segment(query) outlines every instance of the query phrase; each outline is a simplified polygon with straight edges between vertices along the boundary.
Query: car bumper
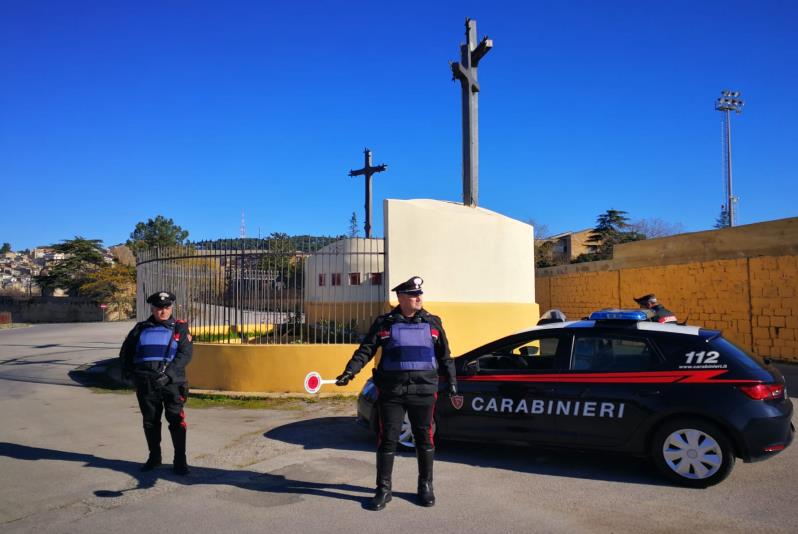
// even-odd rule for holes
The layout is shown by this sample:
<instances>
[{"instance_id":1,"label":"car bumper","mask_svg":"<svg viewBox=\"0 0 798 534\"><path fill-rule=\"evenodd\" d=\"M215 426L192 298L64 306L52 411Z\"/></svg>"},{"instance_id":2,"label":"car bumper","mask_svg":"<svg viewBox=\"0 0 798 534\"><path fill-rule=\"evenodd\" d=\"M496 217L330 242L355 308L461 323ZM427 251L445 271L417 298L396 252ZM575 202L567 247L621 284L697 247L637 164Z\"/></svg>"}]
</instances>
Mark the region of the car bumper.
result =
<instances>
[{"instance_id":1,"label":"car bumper","mask_svg":"<svg viewBox=\"0 0 798 534\"><path fill-rule=\"evenodd\" d=\"M742 432L745 450L740 452L744 461L749 462L761 461L779 453L790 445L794 441L795 428L792 422L793 407L791 401L788 400L779 417L771 417L751 419Z\"/></svg>"}]
</instances>

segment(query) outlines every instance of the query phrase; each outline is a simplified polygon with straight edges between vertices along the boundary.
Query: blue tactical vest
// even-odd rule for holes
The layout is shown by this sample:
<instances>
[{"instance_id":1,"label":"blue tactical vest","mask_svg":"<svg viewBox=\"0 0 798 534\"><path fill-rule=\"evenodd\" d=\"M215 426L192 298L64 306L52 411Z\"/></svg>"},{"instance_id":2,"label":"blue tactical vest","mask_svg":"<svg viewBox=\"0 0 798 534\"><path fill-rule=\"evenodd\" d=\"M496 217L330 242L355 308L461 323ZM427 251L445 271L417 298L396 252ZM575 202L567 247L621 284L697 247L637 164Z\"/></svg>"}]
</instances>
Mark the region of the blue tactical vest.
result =
<instances>
[{"instance_id":1,"label":"blue tactical vest","mask_svg":"<svg viewBox=\"0 0 798 534\"><path fill-rule=\"evenodd\" d=\"M391 326L390 337L386 344L382 346L382 354L379 366L382 371L429 371L437 369L437 362L435 356L434 343L429 323L396 323Z\"/></svg>"},{"instance_id":2,"label":"blue tactical vest","mask_svg":"<svg viewBox=\"0 0 798 534\"><path fill-rule=\"evenodd\" d=\"M133 360L134 364L156 361L171 362L176 355L178 342L173 339L174 334L173 330L161 325L143 329L140 334L135 356Z\"/></svg>"}]
</instances>

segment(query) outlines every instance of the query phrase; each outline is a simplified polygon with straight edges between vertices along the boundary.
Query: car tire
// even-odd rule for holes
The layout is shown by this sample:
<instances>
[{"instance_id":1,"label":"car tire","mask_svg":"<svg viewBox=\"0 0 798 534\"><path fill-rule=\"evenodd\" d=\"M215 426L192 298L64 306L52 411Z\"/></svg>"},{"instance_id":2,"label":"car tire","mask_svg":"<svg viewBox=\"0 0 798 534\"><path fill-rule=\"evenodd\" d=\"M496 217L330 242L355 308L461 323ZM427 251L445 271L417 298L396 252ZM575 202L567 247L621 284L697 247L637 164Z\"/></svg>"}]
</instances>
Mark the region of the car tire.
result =
<instances>
[{"instance_id":1,"label":"car tire","mask_svg":"<svg viewBox=\"0 0 798 534\"><path fill-rule=\"evenodd\" d=\"M704 488L717 484L725 479L733 469L736 459L729 438L718 426L702 419L685 417L668 421L658 428L654 435L651 446L651 454L655 464L666 477L679 485L697 488Z\"/></svg>"}]
</instances>

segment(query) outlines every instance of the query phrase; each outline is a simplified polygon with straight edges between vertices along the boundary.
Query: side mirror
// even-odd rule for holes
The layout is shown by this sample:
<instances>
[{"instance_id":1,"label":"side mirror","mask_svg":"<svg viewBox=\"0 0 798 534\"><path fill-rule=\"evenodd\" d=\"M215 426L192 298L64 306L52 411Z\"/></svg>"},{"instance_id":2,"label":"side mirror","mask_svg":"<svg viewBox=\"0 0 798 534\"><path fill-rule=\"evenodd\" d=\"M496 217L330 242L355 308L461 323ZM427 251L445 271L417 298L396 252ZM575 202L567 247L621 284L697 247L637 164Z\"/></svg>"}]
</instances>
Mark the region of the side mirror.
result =
<instances>
[{"instance_id":1,"label":"side mirror","mask_svg":"<svg viewBox=\"0 0 798 534\"><path fill-rule=\"evenodd\" d=\"M522 347L520 351L521 355L528 356L534 356L538 354L539 352L539 348L534 346L524 346L526 347Z\"/></svg>"},{"instance_id":2,"label":"side mirror","mask_svg":"<svg viewBox=\"0 0 798 534\"><path fill-rule=\"evenodd\" d=\"M467 375L474 375L478 373L480 368L479 365L479 361L475 359L476 360L472 360L465 364L464 370Z\"/></svg>"}]
</instances>

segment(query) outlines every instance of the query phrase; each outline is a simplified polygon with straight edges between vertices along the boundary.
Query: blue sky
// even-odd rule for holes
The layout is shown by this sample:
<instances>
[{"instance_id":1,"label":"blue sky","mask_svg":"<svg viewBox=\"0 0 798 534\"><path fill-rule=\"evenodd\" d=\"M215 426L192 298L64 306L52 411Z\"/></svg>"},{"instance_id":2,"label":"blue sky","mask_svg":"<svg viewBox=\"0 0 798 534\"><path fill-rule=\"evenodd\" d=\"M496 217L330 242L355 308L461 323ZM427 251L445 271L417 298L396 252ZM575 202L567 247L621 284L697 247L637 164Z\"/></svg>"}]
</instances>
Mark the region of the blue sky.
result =
<instances>
[{"instance_id":1,"label":"blue sky","mask_svg":"<svg viewBox=\"0 0 798 534\"><path fill-rule=\"evenodd\" d=\"M740 198L738 222L743 224L798 215L798 107L793 102L798 84L798 3L790 1L690 1L368 2L52 1L0 0L0 173L4 202L0 241L21 249L81 235L113 244L126 240L136 223L160 214L174 219L195 239L237 236L243 209L249 236L274 232L332 234L345 233L352 211L363 221L363 179L347 177L349 169L361 167L363 146L373 149L375 163L388 163L389 170L374 177L374 233L382 235L382 198L461 199L460 92L446 62L458 59L466 15L477 20L479 33L494 39L494 50L480 63L480 206L525 221L532 218L556 232L592 227L598 214L609 208L627 210L632 219L655 217L693 231L712 228L723 199L720 115L712 106L723 87L743 91L745 111L732 119L735 192Z\"/></svg>"}]
</instances>

